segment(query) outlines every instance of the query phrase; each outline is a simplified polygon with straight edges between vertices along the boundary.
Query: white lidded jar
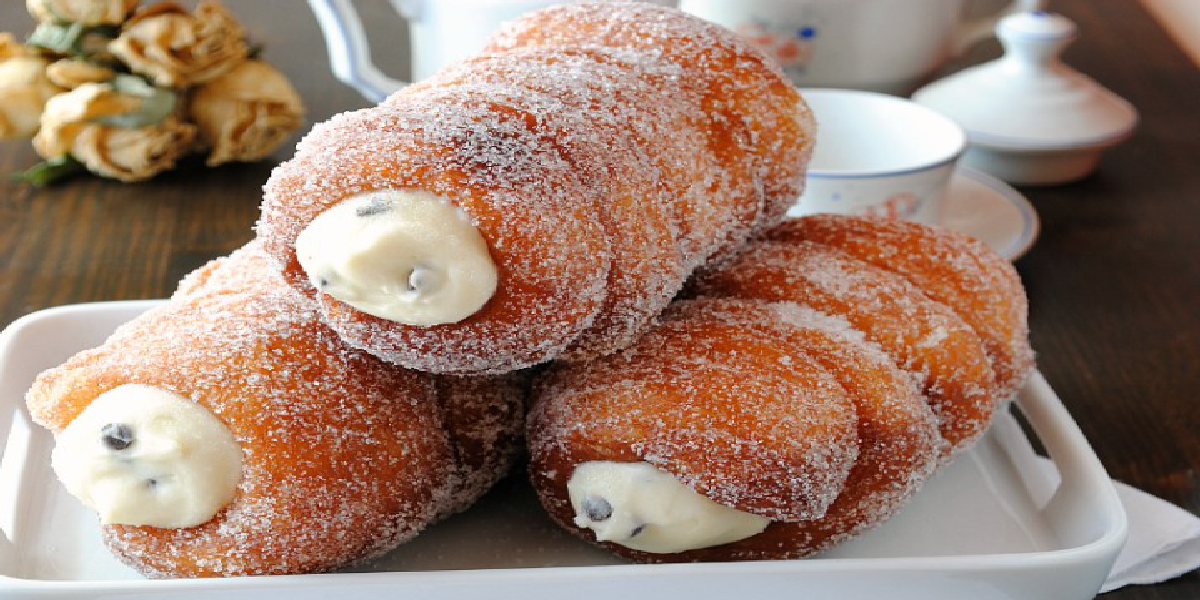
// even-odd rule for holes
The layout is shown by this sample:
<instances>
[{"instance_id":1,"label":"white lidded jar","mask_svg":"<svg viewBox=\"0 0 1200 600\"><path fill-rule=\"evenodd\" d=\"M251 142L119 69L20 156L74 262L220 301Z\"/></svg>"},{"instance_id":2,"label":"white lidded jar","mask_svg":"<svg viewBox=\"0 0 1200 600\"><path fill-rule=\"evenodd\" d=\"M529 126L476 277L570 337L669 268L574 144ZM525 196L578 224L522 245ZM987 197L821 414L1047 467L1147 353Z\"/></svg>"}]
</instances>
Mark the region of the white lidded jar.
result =
<instances>
[{"instance_id":1,"label":"white lidded jar","mask_svg":"<svg viewBox=\"0 0 1200 600\"><path fill-rule=\"evenodd\" d=\"M1006 51L1002 58L962 71L918 90L912 99L951 117L966 131L969 145L961 164L991 174L1010 183L1032 185L1058 184L1077 180L1093 172L1103 150L1129 137L1137 121L1137 111L1127 102L1060 60L1061 51L1077 37L1077 27L1064 16L1037 11L1013 14L999 21L996 32Z\"/></svg>"}]
</instances>

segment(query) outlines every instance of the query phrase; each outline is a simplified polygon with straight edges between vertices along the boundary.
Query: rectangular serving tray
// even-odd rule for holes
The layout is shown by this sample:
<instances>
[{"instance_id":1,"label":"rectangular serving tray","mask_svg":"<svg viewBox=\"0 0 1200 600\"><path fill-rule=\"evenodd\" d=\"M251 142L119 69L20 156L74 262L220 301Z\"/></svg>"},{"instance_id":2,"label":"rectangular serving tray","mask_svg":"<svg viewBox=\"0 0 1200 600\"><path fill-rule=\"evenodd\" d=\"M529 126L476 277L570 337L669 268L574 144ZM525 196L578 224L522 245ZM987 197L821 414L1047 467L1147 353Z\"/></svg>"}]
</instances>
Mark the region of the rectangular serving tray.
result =
<instances>
[{"instance_id":1,"label":"rectangular serving tray","mask_svg":"<svg viewBox=\"0 0 1200 600\"><path fill-rule=\"evenodd\" d=\"M1068 600L1092 598L1103 583L1126 537L1126 517L1109 478L1074 422L1039 373L1014 401L1045 447L1051 460L1037 456L1018 422L1005 410L977 446L934 477L899 515L865 535L816 558L802 560L670 565L629 565L562 532L543 515L521 473L508 478L472 509L437 525L378 561L339 573L208 580L145 580L109 555L100 540L96 518L61 488L48 465L53 436L30 421L22 399L34 376L80 350L98 345L114 328L161 301L136 301L73 305L41 311L17 320L0 334L0 576L0 598L16 600L81 598L313 600L331 597L453 599L570 599L797 597L809 599L976 599Z\"/></svg>"}]
</instances>

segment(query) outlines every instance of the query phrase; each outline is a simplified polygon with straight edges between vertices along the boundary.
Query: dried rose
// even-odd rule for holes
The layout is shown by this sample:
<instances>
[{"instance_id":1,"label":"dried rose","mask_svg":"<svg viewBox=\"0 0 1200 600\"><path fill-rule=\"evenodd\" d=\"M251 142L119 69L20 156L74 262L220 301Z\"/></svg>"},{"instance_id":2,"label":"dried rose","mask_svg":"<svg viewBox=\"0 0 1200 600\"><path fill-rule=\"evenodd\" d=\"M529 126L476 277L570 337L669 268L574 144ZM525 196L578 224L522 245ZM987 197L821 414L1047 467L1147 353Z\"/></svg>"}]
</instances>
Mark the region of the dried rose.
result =
<instances>
[{"instance_id":1,"label":"dried rose","mask_svg":"<svg viewBox=\"0 0 1200 600\"><path fill-rule=\"evenodd\" d=\"M121 33L109 46L111 53L130 67L133 71L148 76L157 86L184 87L210 80L230 70L246 58L249 51L242 27L222 5L214 0L202 0L192 14L174 3L162 3L141 10L125 24Z\"/></svg>"},{"instance_id":2,"label":"dried rose","mask_svg":"<svg viewBox=\"0 0 1200 600\"><path fill-rule=\"evenodd\" d=\"M18 41L12 34L5 32L0 32L0 60L5 60L13 58L28 57L38 57L39 55L36 49L27 46Z\"/></svg>"},{"instance_id":3,"label":"dried rose","mask_svg":"<svg viewBox=\"0 0 1200 600\"><path fill-rule=\"evenodd\" d=\"M72 144L71 155L81 162L93 173L127 182L142 181L173 167L176 161L192 149L196 132L195 126L171 116L152 126L137 129L92 125L84 127Z\"/></svg>"},{"instance_id":4,"label":"dried rose","mask_svg":"<svg viewBox=\"0 0 1200 600\"><path fill-rule=\"evenodd\" d=\"M181 121L174 115L175 101L174 92L153 87L133 76L124 75L115 77L110 83L85 83L71 91L51 98L42 114L40 128L33 141L35 150L49 161L59 160L68 155L83 163L90 170L101 175L127 181L143 180L174 165L175 160L192 149L196 131L195 126Z\"/></svg>"},{"instance_id":5,"label":"dried rose","mask_svg":"<svg viewBox=\"0 0 1200 600\"><path fill-rule=\"evenodd\" d=\"M285 76L266 62L255 60L247 60L229 72L196 89L189 103L189 119L198 126L201 141L211 151L206 164L213 166L232 161L250 161L262 159L272 152L301 124L304 108L298 95Z\"/></svg>"},{"instance_id":6,"label":"dried rose","mask_svg":"<svg viewBox=\"0 0 1200 600\"><path fill-rule=\"evenodd\" d=\"M67 89L73 89L85 83L102 83L113 78L116 74L113 70L101 65L77 59L63 59L50 64L46 70L46 75L54 84Z\"/></svg>"},{"instance_id":7,"label":"dried rose","mask_svg":"<svg viewBox=\"0 0 1200 600\"><path fill-rule=\"evenodd\" d=\"M124 114L137 110L142 105L139 98L118 93L110 85L91 83L80 86L69 92L54 96L46 104L40 120L40 128L32 143L38 154L48 159L56 158L69 153L72 144L80 132L94 118Z\"/></svg>"},{"instance_id":8,"label":"dried rose","mask_svg":"<svg viewBox=\"0 0 1200 600\"><path fill-rule=\"evenodd\" d=\"M26 0L27 9L39 22L76 23L87 26L120 24L137 6L140 0Z\"/></svg>"},{"instance_id":9,"label":"dried rose","mask_svg":"<svg viewBox=\"0 0 1200 600\"><path fill-rule=\"evenodd\" d=\"M46 68L49 61L38 56L36 52L18 43L10 34L0 32L0 137L28 137L34 135L38 129L40 116L47 101L62 90L46 77Z\"/></svg>"}]
</instances>

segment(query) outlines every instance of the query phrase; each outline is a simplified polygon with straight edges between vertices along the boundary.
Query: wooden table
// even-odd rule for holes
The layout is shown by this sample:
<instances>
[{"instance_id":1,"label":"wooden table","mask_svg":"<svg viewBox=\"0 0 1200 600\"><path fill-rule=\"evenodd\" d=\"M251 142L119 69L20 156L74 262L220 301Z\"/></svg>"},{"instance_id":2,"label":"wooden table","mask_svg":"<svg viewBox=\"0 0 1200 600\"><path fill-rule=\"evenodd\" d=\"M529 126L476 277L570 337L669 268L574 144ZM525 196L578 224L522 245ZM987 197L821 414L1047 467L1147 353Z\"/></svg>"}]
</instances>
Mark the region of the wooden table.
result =
<instances>
[{"instance_id":1,"label":"wooden table","mask_svg":"<svg viewBox=\"0 0 1200 600\"><path fill-rule=\"evenodd\" d=\"M1137 3L1118 0L1057 0L1054 7L1078 22L1083 36L1066 54L1067 61L1138 106L1144 119L1132 139L1107 154L1097 175L1063 187L1023 189L1042 217L1042 234L1035 248L1016 263L1030 294L1033 341L1039 352L1039 366L1069 408L1113 477L1200 513L1200 263L1200 72ZM0 325L37 309L76 302L165 297L181 276L207 260L231 251L251 238L261 187L274 164L290 155L291 142L270 161L208 169L192 160L176 171L143 184L123 184L86 177L44 190L9 181L0 182ZM269 59L290 76L307 103L310 123L366 103L331 77L316 24L301 4L246 2L233 6ZM1125 588L1105 597L1117 600L1200 598L1200 576L1195 573L1164 584ZM0 172L18 171L37 162L27 142L0 141ZM24 36L32 25L20 2L0 2L0 22ZM368 6L371 28L401 27L382 1ZM978 48L955 67L996 56L995 43Z\"/></svg>"}]
</instances>

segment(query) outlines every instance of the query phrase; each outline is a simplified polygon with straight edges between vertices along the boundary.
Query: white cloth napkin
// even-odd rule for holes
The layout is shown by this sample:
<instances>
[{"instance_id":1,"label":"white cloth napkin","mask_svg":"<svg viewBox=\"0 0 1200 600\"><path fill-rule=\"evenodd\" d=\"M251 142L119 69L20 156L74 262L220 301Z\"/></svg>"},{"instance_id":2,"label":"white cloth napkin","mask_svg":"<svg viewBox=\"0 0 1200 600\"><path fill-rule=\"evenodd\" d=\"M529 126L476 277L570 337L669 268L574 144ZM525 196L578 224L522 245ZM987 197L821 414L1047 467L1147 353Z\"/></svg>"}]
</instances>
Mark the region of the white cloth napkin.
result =
<instances>
[{"instance_id":1,"label":"white cloth napkin","mask_svg":"<svg viewBox=\"0 0 1200 600\"><path fill-rule=\"evenodd\" d=\"M1155 583L1176 577L1200 567L1200 518L1168 502L1117 481L1115 487L1127 514L1129 529L1127 542L1117 558L1108 578L1100 591L1107 592L1126 585Z\"/></svg>"}]
</instances>

